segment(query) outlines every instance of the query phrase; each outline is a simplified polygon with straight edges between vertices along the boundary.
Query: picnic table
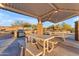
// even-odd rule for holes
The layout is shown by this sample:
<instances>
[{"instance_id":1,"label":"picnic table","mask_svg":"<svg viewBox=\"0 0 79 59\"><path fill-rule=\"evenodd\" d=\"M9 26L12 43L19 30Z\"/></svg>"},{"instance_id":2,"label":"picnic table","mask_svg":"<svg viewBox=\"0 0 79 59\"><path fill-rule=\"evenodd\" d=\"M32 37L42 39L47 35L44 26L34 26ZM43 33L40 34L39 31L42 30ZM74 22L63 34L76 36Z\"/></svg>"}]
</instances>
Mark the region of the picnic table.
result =
<instances>
[{"instance_id":1,"label":"picnic table","mask_svg":"<svg viewBox=\"0 0 79 59\"><path fill-rule=\"evenodd\" d=\"M46 49L49 53L49 40L53 39L54 37L55 36L46 35L38 36L33 34L33 35L30 36L34 39L43 41L43 51L38 54L42 53L44 56L46 53ZM57 42L52 42L53 44L52 45L52 49L50 51L54 50L53 49L53 45Z\"/></svg>"}]
</instances>

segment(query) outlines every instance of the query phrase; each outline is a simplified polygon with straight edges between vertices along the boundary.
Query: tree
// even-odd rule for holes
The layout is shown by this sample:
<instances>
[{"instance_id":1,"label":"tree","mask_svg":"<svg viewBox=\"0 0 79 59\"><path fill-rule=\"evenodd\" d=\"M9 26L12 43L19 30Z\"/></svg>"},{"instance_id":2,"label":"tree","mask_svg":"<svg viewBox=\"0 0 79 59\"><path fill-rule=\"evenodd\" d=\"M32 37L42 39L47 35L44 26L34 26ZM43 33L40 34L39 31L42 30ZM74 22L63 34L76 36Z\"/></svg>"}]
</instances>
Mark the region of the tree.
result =
<instances>
[{"instance_id":1,"label":"tree","mask_svg":"<svg viewBox=\"0 0 79 59\"><path fill-rule=\"evenodd\" d=\"M24 24L24 21L20 20L17 20L13 22L12 25L12 26L16 26Z\"/></svg>"},{"instance_id":2,"label":"tree","mask_svg":"<svg viewBox=\"0 0 79 59\"><path fill-rule=\"evenodd\" d=\"M62 25L64 30L69 31L73 30L72 29L71 25L67 24L68 23L63 23Z\"/></svg>"},{"instance_id":3,"label":"tree","mask_svg":"<svg viewBox=\"0 0 79 59\"><path fill-rule=\"evenodd\" d=\"M33 24L31 25L34 30L38 29L37 28L37 26Z\"/></svg>"},{"instance_id":4,"label":"tree","mask_svg":"<svg viewBox=\"0 0 79 59\"><path fill-rule=\"evenodd\" d=\"M75 32L75 28L72 28L71 32Z\"/></svg>"},{"instance_id":5,"label":"tree","mask_svg":"<svg viewBox=\"0 0 79 59\"><path fill-rule=\"evenodd\" d=\"M61 30L62 28L63 27L59 24L58 24L54 26L54 29L57 30Z\"/></svg>"},{"instance_id":6,"label":"tree","mask_svg":"<svg viewBox=\"0 0 79 59\"><path fill-rule=\"evenodd\" d=\"M32 27L31 24L27 23L25 23L24 22L23 27Z\"/></svg>"}]
</instances>

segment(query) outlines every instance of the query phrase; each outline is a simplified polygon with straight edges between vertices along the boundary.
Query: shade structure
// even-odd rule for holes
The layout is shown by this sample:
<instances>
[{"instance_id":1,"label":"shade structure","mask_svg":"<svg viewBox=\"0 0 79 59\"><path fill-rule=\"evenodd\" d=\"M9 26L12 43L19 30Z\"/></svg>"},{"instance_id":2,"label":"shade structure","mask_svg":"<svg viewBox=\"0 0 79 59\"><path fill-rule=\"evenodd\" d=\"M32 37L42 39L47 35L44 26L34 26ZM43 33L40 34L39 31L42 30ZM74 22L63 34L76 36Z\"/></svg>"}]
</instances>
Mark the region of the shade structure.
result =
<instances>
[{"instance_id":1,"label":"shade structure","mask_svg":"<svg viewBox=\"0 0 79 59\"><path fill-rule=\"evenodd\" d=\"M79 14L79 10L78 6L79 8L79 3L2 3L0 4L0 8L1 8L13 11L19 13L30 16L38 18L39 17L43 18L42 19L42 21L51 21L55 23L60 22L66 19L71 17L76 16Z\"/></svg>"}]
</instances>

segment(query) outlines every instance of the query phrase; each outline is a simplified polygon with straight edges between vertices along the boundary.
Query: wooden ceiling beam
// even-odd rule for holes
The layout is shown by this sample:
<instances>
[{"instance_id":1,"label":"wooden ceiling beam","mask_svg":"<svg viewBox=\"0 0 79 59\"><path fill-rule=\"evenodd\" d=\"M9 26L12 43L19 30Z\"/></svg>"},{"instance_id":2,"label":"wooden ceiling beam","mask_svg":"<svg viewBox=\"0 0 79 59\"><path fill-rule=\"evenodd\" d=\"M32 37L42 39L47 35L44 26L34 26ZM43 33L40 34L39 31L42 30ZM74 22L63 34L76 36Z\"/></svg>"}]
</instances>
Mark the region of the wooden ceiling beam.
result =
<instances>
[{"instance_id":1,"label":"wooden ceiling beam","mask_svg":"<svg viewBox=\"0 0 79 59\"><path fill-rule=\"evenodd\" d=\"M68 16L65 18L58 21L55 22L60 22L70 18L76 16L77 16L77 14L73 14L73 15Z\"/></svg>"},{"instance_id":2,"label":"wooden ceiling beam","mask_svg":"<svg viewBox=\"0 0 79 59\"><path fill-rule=\"evenodd\" d=\"M72 12L79 13L79 10L69 9L63 9L65 8L62 9L58 8L55 4L51 3L48 4L54 9L57 10L59 10L68 12Z\"/></svg>"},{"instance_id":3,"label":"wooden ceiling beam","mask_svg":"<svg viewBox=\"0 0 79 59\"><path fill-rule=\"evenodd\" d=\"M61 11L68 12L75 13L79 15L79 11L78 10L66 9L62 9L58 8L55 4L49 3L49 5L55 10L52 10L40 16L42 17L42 18L56 11Z\"/></svg>"},{"instance_id":4,"label":"wooden ceiling beam","mask_svg":"<svg viewBox=\"0 0 79 59\"><path fill-rule=\"evenodd\" d=\"M54 12L54 10L51 10L46 13L40 16L41 17L43 18L48 15Z\"/></svg>"},{"instance_id":5,"label":"wooden ceiling beam","mask_svg":"<svg viewBox=\"0 0 79 59\"><path fill-rule=\"evenodd\" d=\"M1 2L0 5L1 8L4 7Z\"/></svg>"},{"instance_id":6,"label":"wooden ceiling beam","mask_svg":"<svg viewBox=\"0 0 79 59\"><path fill-rule=\"evenodd\" d=\"M58 9L61 11L69 12L79 14L79 10L67 9Z\"/></svg>"},{"instance_id":7,"label":"wooden ceiling beam","mask_svg":"<svg viewBox=\"0 0 79 59\"><path fill-rule=\"evenodd\" d=\"M13 7L7 4L0 4L1 7L5 9L13 11L19 13L30 16L37 18L38 16L34 14L27 11L20 10L16 9L13 5Z\"/></svg>"},{"instance_id":8,"label":"wooden ceiling beam","mask_svg":"<svg viewBox=\"0 0 79 59\"><path fill-rule=\"evenodd\" d=\"M52 8L53 9L48 12L40 16L42 17L42 18L56 11L60 11L57 6L54 5L56 4L48 3Z\"/></svg>"},{"instance_id":9,"label":"wooden ceiling beam","mask_svg":"<svg viewBox=\"0 0 79 59\"><path fill-rule=\"evenodd\" d=\"M65 20L74 16L77 16L79 14L74 14L72 15L71 15L65 18L60 20L58 19L52 19L47 21L50 21L54 23L57 23ZM43 20L43 22L45 21L47 20Z\"/></svg>"},{"instance_id":10,"label":"wooden ceiling beam","mask_svg":"<svg viewBox=\"0 0 79 59\"><path fill-rule=\"evenodd\" d=\"M48 3L54 10L58 10L58 6L57 8L55 5L56 4Z\"/></svg>"}]
</instances>

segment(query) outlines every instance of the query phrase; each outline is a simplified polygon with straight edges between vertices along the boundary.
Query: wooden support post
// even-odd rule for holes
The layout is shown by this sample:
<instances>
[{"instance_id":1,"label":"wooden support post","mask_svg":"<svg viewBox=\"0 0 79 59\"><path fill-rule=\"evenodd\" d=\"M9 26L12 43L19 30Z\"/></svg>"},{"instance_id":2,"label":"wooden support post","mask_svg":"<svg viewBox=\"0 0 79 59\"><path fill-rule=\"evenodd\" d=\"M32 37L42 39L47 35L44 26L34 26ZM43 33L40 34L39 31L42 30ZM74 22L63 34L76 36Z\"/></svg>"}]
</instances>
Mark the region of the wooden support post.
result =
<instances>
[{"instance_id":1,"label":"wooden support post","mask_svg":"<svg viewBox=\"0 0 79 59\"><path fill-rule=\"evenodd\" d=\"M37 35L43 35L43 27L40 16L38 19L37 30Z\"/></svg>"},{"instance_id":2,"label":"wooden support post","mask_svg":"<svg viewBox=\"0 0 79 59\"><path fill-rule=\"evenodd\" d=\"M76 21L75 24L75 40L78 41L79 41L79 21Z\"/></svg>"}]
</instances>

